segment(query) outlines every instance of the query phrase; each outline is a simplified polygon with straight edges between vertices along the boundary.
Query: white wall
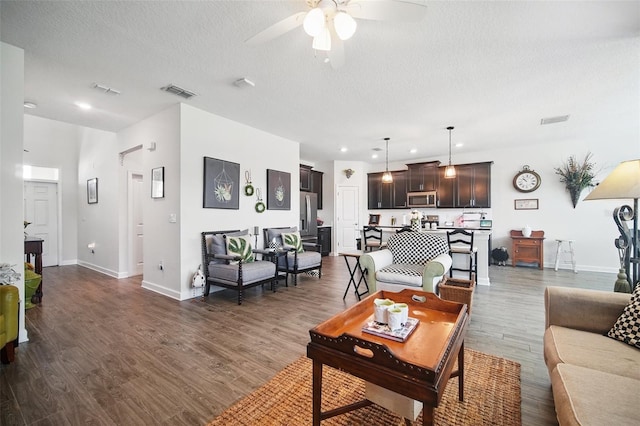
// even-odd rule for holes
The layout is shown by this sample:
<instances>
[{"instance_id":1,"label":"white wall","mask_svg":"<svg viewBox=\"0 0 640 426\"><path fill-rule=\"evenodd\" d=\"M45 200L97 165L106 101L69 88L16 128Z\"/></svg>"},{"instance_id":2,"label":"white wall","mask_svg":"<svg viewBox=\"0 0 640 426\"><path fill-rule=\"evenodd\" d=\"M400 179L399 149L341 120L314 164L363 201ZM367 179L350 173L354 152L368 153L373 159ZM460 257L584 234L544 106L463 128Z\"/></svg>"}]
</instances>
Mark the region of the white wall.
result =
<instances>
[{"instance_id":1,"label":"white wall","mask_svg":"<svg viewBox=\"0 0 640 426\"><path fill-rule=\"evenodd\" d=\"M187 105L181 104L181 115L180 160L181 166L180 180L181 202L178 221L181 228L181 256L175 260L182 266L179 285L182 299L200 294L189 288L191 276L201 262L200 233L206 231L260 227L258 247L263 248L262 229L266 227L297 226L299 217L299 144L294 142L206 112ZM241 184L239 206L239 210L211 209L202 207L203 195L203 160L205 156L239 163ZM264 203L267 204L266 183L266 169L273 169L291 174L291 210L268 210L260 214L255 211L256 195L249 197L244 195L244 171L251 170L253 186L261 189Z\"/></svg>"},{"instance_id":2,"label":"white wall","mask_svg":"<svg viewBox=\"0 0 640 426\"><path fill-rule=\"evenodd\" d=\"M115 133L83 127L79 127L78 140L78 168L77 172L78 180L76 193L78 208L78 264L101 272L114 277L122 277L119 265L118 216L120 197L118 190L118 166L119 162L117 138ZM98 178L98 204L88 204L87 195L87 179ZM95 243L94 253L87 249L88 243Z\"/></svg>"},{"instance_id":3,"label":"white wall","mask_svg":"<svg viewBox=\"0 0 640 426\"><path fill-rule=\"evenodd\" d=\"M78 242L77 226L78 220L78 146L80 131L79 126L30 115L24 115L24 148L29 151L24 153L24 164L59 169L59 177L58 188L60 192L61 206L59 206L61 227L59 231L60 265L77 264Z\"/></svg>"},{"instance_id":4,"label":"white wall","mask_svg":"<svg viewBox=\"0 0 640 426\"><path fill-rule=\"evenodd\" d=\"M14 270L21 274L21 281L15 284L19 290L20 299L24 301L24 276L23 272L24 252L24 240L22 223L24 216L23 207L23 186L22 179L23 127L24 75L24 50L0 42L0 191L1 195L0 200L0 262L16 265ZM24 317L24 303L20 303L19 342L28 340Z\"/></svg>"}]
</instances>

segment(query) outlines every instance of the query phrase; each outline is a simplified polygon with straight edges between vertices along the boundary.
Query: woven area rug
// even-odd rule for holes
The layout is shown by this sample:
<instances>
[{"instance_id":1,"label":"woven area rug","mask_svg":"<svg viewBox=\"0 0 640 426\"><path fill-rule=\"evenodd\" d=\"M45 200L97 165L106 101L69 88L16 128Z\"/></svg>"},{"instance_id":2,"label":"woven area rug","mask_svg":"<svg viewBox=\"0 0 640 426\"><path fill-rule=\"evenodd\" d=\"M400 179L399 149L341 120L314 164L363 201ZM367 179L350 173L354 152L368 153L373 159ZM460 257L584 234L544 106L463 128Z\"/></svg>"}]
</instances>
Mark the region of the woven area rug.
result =
<instances>
[{"instance_id":1,"label":"woven area rug","mask_svg":"<svg viewBox=\"0 0 640 426\"><path fill-rule=\"evenodd\" d=\"M434 424L439 426L460 425L521 425L520 365L515 362L465 348L465 402L458 402L458 378L449 379L441 404L434 411ZM312 361L303 356L280 372L267 383L233 405L212 421L208 426L249 425L310 425L312 415ZM323 376L322 410L325 411L364 399L364 382L360 379L324 365ZM362 425L373 426L404 425L404 419L376 404L322 421L322 425ZM421 424L422 417L421 413L415 424Z\"/></svg>"}]
</instances>

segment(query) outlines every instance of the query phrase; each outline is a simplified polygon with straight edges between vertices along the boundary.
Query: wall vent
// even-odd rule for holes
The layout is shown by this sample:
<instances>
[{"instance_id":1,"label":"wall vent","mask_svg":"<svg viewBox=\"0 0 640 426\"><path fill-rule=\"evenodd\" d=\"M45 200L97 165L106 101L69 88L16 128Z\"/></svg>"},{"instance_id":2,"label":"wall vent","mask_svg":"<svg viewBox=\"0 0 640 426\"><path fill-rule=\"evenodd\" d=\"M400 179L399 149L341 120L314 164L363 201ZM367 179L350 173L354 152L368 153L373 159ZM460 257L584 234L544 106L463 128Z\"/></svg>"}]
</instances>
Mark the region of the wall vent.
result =
<instances>
[{"instance_id":1,"label":"wall vent","mask_svg":"<svg viewBox=\"0 0 640 426\"><path fill-rule=\"evenodd\" d=\"M170 84L166 86L161 88L161 90L177 95L185 99L189 99L194 96L198 95L195 93L175 85L171 84Z\"/></svg>"},{"instance_id":2,"label":"wall vent","mask_svg":"<svg viewBox=\"0 0 640 426\"><path fill-rule=\"evenodd\" d=\"M543 125L552 124L566 121L569 119L569 115L562 115L564 116L559 116L544 118L542 118L540 124Z\"/></svg>"}]
</instances>

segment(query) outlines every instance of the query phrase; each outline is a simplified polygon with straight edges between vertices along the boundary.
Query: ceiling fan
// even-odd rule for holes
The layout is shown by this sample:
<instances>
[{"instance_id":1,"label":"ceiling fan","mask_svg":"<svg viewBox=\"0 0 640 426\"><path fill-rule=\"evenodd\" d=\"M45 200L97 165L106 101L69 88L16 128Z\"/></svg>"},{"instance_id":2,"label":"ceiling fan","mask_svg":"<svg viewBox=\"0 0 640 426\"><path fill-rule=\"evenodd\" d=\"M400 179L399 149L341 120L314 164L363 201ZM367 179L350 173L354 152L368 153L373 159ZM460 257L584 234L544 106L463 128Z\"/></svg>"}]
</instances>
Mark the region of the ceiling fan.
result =
<instances>
[{"instance_id":1,"label":"ceiling fan","mask_svg":"<svg viewBox=\"0 0 640 426\"><path fill-rule=\"evenodd\" d=\"M344 41L352 37L357 29L357 23L354 18L369 20L405 22L413 22L418 21L426 15L426 5L422 3L415 3L399 0L305 0L310 10L296 13L274 24L246 40L246 44L255 45L270 41L302 25L305 32L313 38L312 45L313 49L326 52L330 63L335 70L344 64Z\"/></svg>"}]
</instances>

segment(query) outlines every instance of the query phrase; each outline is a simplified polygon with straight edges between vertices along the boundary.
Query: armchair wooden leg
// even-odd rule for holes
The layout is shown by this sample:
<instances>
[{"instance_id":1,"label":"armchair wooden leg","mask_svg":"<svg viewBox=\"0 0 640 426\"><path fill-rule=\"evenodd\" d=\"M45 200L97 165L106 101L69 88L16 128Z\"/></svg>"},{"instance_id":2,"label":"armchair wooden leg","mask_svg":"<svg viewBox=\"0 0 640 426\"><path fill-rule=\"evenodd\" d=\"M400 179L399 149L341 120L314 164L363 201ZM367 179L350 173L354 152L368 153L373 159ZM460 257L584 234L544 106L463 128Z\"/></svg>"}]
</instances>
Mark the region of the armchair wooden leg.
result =
<instances>
[{"instance_id":1,"label":"armchair wooden leg","mask_svg":"<svg viewBox=\"0 0 640 426\"><path fill-rule=\"evenodd\" d=\"M14 348L13 341L9 341L11 342L7 342L5 346L0 350L0 362L2 362L2 364L8 364L14 361L15 359L15 353Z\"/></svg>"}]
</instances>

